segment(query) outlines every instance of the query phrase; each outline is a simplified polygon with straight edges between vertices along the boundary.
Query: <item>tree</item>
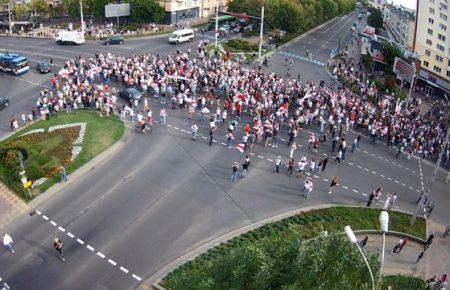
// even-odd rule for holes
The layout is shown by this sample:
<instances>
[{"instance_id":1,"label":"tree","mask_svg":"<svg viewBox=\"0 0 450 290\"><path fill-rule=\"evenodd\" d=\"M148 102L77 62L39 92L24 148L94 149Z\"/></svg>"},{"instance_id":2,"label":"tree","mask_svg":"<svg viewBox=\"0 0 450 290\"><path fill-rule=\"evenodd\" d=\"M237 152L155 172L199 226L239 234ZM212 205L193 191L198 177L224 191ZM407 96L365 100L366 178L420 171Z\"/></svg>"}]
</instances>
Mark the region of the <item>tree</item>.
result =
<instances>
[{"instance_id":1,"label":"tree","mask_svg":"<svg viewBox=\"0 0 450 290\"><path fill-rule=\"evenodd\" d=\"M372 9L370 14L367 20L368 25L369 25L377 29L378 29L382 28L383 24L383 19L381 11L377 9Z\"/></svg>"},{"instance_id":2,"label":"tree","mask_svg":"<svg viewBox=\"0 0 450 290\"><path fill-rule=\"evenodd\" d=\"M130 11L132 20L138 23L160 22L164 19L165 12L164 8L159 5L155 0L129 0L126 2L130 3Z\"/></svg>"},{"instance_id":3,"label":"tree","mask_svg":"<svg viewBox=\"0 0 450 290\"><path fill-rule=\"evenodd\" d=\"M46 14L48 10L48 6L46 1L44 0L31 0L30 4L30 11L31 11L35 14Z\"/></svg>"},{"instance_id":4,"label":"tree","mask_svg":"<svg viewBox=\"0 0 450 290\"><path fill-rule=\"evenodd\" d=\"M388 43L385 43L382 48L383 54L388 64L391 66L393 65L396 57L397 57L401 58L403 55L402 51L396 46L392 44Z\"/></svg>"},{"instance_id":5,"label":"tree","mask_svg":"<svg viewBox=\"0 0 450 290\"><path fill-rule=\"evenodd\" d=\"M338 11L338 7L337 3L331 0L321 0L322 10L323 8L323 13L325 20L328 20L332 18L336 15Z\"/></svg>"},{"instance_id":6,"label":"tree","mask_svg":"<svg viewBox=\"0 0 450 290\"><path fill-rule=\"evenodd\" d=\"M17 4L12 7L12 13L16 19L22 17L26 15L28 11L28 7L24 4Z\"/></svg>"}]
</instances>

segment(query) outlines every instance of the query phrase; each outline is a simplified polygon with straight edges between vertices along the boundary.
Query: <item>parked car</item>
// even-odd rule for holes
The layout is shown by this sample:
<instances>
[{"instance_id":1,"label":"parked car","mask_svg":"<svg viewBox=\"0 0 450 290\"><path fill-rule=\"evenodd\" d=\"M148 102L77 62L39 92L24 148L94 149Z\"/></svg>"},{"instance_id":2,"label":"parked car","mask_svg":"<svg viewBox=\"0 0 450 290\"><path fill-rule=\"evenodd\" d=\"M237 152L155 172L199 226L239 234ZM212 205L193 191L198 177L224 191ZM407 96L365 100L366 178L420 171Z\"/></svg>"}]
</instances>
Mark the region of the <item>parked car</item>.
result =
<instances>
[{"instance_id":1,"label":"parked car","mask_svg":"<svg viewBox=\"0 0 450 290\"><path fill-rule=\"evenodd\" d=\"M41 61L43 62L38 62L37 65L36 69L42 74L46 74L52 71L52 66L46 61Z\"/></svg>"},{"instance_id":2,"label":"parked car","mask_svg":"<svg viewBox=\"0 0 450 290\"><path fill-rule=\"evenodd\" d=\"M8 107L9 103L9 99L6 97L4 97L0 96L0 110L2 110Z\"/></svg>"},{"instance_id":3,"label":"parked car","mask_svg":"<svg viewBox=\"0 0 450 290\"><path fill-rule=\"evenodd\" d=\"M122 44L124 43L124 37L120 35L115 35L117 36L112 36L107 39L104 41L104 45Z\"/></svg>"},{"instance_id":4,"label":"parked car","mask_svg":"<svg viewBox=\"0 0 450 290\"><path fill-rule=\"evenodd\" d=\"M223 25L219 28L219 32L220 31L224 33L226 33L230 31L231 30L231 26L229 24L225 24Z\"/></svg>"},{"instance_id":5,"label":"parked car","mask_svg":"<svg viewBox=\"0 0 450 290\"><path fill-rule=\"evenodd\" d=\"M138 100L142 97L142 93L136 89L134 88L128 88L123 90L122 90L119 92L119 96L124 99L128 101L132 101L136 99Z\"/></svg>"}]
</instances>

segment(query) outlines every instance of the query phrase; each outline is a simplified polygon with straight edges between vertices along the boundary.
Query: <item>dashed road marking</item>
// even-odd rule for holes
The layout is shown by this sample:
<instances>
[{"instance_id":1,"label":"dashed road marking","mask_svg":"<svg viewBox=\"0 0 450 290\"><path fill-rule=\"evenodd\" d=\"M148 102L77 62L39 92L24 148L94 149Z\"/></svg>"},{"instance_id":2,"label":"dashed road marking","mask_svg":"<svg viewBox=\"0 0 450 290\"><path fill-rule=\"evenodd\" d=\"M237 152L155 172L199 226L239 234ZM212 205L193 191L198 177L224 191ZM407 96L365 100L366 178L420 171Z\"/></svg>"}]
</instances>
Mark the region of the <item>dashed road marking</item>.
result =
<instances>
[{"instance_id":1,"label":"dashed road marking","mask_svg":"<svg viewBox=\"0 0 450 290\"><path fill-rule=\"evenodd\" d=\"M108 259L108 263L112 264L114 266L118 265L117 264L114 260Z\"/></svg>"},{"instance_id":2,"label":"dashed road marking","mask_svg":"<svg viewBox=\"0 0 450 290\"><path fill-rule=\"evenodd\" d=\"M50 219L45 215L43 215L42 218L47 221Z\"/></svg>"},{"instance_id":3,"label":"dashed road marking","mask_svg":"<svg viewBox=\"0 0 450 290\"><path fill-rule=\"evenodd\" d=\"M67 232L67 234L70 238L74 238L75 237L71 232Z\"/></svg>"},{"instance_id":4,"label":"dashed road marking","mask_svg":"<svg viewBox=\"0 0 450 290\"><path fill-rule=\"evenodd\" d=\"M90 245L87 245L86 248L93 252L95 251L95 248Z\"/></svg>"},{"instance_id":5,"label":"dashed road marking","mask_svg":"<svg viewBox=\"0 0 450 290\"><path fill-rule=\"evenodd\" d=\"M96 255L103 259L106 257L103 253L99 252L97 252Z\"/></svg>"},{"instance_id":6,"label":"dashed road marking","mask_svg":"<svg viewBox=\"0 0 450 290\"><path fill-rule=\"evenodd\" d=\"M119 269L125 273L128 273L130 271L128 269L123 267L122 265Z\"/></svg>"},{"instance_id":7,"label":"dashed road marking","mask_svg":"<svg viewBox=\"0 0 450 290\"><path fill-rule=\"evenodd\" d=\"M65 232L65 229L62 227L58 227L58 230L62 231L60 232Z\"/></svg>"},{"instance_id":8,"label":"dashed road marking","mask_svg":"<svg viewBox=\"0 0 450 290\"><path fill-rule=\"evenodd\" d=\"M132 277L138 281L141 281L142 279L142 278L135 274L132 274Z\"/></svg>"},{"instance_id":9,"label":"dashed road marking","mask_svg":"<svg viewBox=\"0 0 450 290\"><path fill-rule=\"evenodd\" d=\"M49 222L51 223L50 224L54 226L58 226L57 225L53 220Z\"/></svg>"},{"instance_id":10,"label":"dashed road marking","mask_svg":"<svg viewBox=\"0 0 450 290\"><path fill-rule=\"evenodd\" d=\"M82 240L78 238L76 240L79 244L84 245L85 242Z\"/></svg>"},{"instance_id":11,"label":"dashed road marking","mask_svg":"<svg viewBox=\"0 0 450 290\"><path fill-rule=\"evenodd\" d=\"M41 212L38 210L34 211L39 215L41 215Z\"/></svg>"}]
</instances>

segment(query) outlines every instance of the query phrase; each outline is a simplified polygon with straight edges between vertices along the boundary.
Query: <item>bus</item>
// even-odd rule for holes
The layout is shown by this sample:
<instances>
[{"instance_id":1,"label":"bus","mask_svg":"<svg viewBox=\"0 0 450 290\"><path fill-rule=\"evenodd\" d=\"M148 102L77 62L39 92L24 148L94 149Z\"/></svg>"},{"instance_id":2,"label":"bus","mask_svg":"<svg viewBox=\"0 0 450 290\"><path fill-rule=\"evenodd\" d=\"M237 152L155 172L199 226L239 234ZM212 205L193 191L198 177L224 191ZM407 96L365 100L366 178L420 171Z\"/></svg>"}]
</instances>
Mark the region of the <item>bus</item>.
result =
<instances>
[{"instance_id":1,"label":"bus","mask_svg":"<svg viewBox=\"0 0 450 290\"><path fill-rule=\"evenodd\" d=\"M11 73L11 74L18 75L22 74L28 71L29 70L29 66L28 61L26 57L19 54L7 53L0 53L0 70Z\"/></svg>"},{"instance_id":2,"label":"bus","mask_svg":"<svg viewBox=\"0 0 450 290\"><path fill-rule=\"evenodd\" d=\"M226 23L228 23L236 21L238 18L234 16L228 15L222 15L218 17L218 23L219 27ZM212 28L210 29L214 29L216 18L217 17L212 17L211 19L210 17L209 26Z\"/></svg>"}]
</instances>

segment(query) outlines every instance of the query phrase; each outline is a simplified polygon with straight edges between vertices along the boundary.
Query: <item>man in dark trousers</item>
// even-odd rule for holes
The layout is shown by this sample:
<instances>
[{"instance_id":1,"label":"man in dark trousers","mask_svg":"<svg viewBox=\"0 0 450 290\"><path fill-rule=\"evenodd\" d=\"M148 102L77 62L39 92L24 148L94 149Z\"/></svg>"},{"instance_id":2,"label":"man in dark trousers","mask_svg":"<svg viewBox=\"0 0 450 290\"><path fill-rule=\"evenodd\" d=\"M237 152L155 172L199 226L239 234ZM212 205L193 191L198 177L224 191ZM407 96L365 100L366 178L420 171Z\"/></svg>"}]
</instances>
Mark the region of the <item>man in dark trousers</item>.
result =
<instances>
[{"instance_id":1,"label":"man in dark trousers","mask_svg":"<svg viewBox=\"0 0 450 290\"><path fill-rule=\"evenodd\" d=\"M366 207L370 207L373 200L375 196L375 192L373 191L372 191L369 196L369 197Z\"/></svg>"},{"instance_id":2,"label":"man in dark trousers","mask_svg":"<svg viewBox=\"0 0 450 290\"><path fill-rule=\"evenodd\" d=\"M431 245L434 238L434 232L432 232L428 237L428 238L424 246L424 251L428 249L430 245Z\"/></svg>"},{"instance_id":3,"label":"man in dark trousers","mask_svg":"<svg viewBox=\"0 0 450 290\"><path fill-rule=\"evenodd\" d=\"M327 163L328 163L328 156L326 156L322 161L322 168L321 170L322 172L325 171Z\"/></svg>"},{"instance_id":4,"label":"man in dark trousers","mask_svg":"<svg viewBox=\"0 0 450 290\"><path fill-rule=\"evenodd\" d=\"M209 146L212 146L213 140L213 129L211 128L209 132L210 139L209 140Z\"/></svg>"}]
</instances>

